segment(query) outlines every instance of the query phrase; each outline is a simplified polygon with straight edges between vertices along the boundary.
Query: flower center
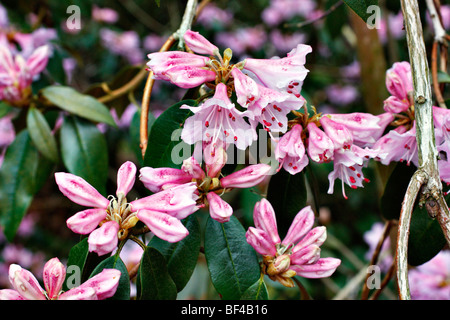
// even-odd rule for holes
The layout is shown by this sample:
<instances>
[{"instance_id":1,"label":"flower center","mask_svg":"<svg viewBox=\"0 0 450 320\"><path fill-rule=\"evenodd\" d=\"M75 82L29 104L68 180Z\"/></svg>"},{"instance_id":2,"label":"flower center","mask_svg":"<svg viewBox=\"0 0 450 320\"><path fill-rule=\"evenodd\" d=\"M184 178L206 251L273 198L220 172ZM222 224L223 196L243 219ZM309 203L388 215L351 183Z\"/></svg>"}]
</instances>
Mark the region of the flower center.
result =
<instances>
[{"instance_id":1,"label":"flower center","mask_svg":"<svg viewBox=\"0 0 450 320\"><path fill-rule=\"evenodd\" d=\"M138 221L136 214L138 212L133 212L130 203L128 203L126 197L122 194L119 193L117 198L111 195L109 197L111 199L109 204L107 208L107 214L106 221L114 221L118 223L120 227L118 233L118 237L120 241L127 237L128 233L128 229L134 227Z\"/></svg>"}]
</instances>

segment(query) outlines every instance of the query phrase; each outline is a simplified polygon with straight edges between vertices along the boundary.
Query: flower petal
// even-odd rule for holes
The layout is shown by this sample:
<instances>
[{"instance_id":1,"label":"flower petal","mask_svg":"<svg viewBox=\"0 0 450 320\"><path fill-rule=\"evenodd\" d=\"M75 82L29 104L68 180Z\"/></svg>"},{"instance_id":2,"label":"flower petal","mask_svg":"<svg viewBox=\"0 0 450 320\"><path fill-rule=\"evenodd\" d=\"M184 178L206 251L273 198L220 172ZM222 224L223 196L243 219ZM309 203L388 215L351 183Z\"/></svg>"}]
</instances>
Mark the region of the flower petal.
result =
<instances>
[{"instance_id":1,"label":"flower petal","mask_svg":"<svg viewBox=\"0 0 450 320\"><path fill-rule=\"evenodd\" d=\"M153 192L158 192L164 189L164 185L168 184L172 185L177 184L182 184L190 182L192 180L192 176L180 169L172 168L157 168L145 167L140 169L140 174L139 178L142 182L146 188Z\"/></svg>"},{"instance_id":2,"label":"flower petal","mask_svg":"<svg viewBox=\"0 0 450 320\"><path fill-rule=\"evenodd\" d=\"M209 210L211 218L221 223L229 221L232 214L233 214L233 210L231 206L218 195L214 192L210 192L207 194L207 198L209 203Z\"/></svg>"},{"instance_id":3,"label":"flower petal","mask_svg":"<svg viewBox=\"0 0 450 320\"><path fill-rule=\"evenodd\" d=\"M264 230L269 236L274 244L277 244L281 242L278 232L276 218L274 210L270 203L267 199L263 198L262 200L256 203L254 208L253 215L254 222L256 228Z\"/></svg>"},{"instance_id":4,"label":"flower petal","mask_svg":"<svg viewBox=\"0 0 450 320\"><path fill-rule=\"evenodd\" d=\"M9 270L9 279L11 283L14 288L24 299L29 300L46 300L44 293L44 291L35 277L30 271L24 269L16 264L11 264Z\"/></svg>"},{"instance_id":5,"label":"flower petal","mask_svg":"<svg viewBox=\"0 0 450 320\"><path fill-rule=\"evenodd\" d=\"M72 201L80 205L85 206L99 208L105 208L109 205L109 201L98 192L98 191L82 178L72 174L68 173L57 172L55 175L55 179L61 192Z\"/></svg>"},{"instance_id":6,"label":"flower petal","mask_svg":"<svg viewBox=\"0 0 450 320\"><path fill-rule=\"evenodd\" d=\"M305 235L312 227L314 223L314 214L310 206L307 206L299 211L295 217L285 237L282 242L285 245L295 243Z\"/></svg>"},{"instance_id":7,"label":"flower petal","mask_svg":"<svg viewBox=\"0 0 450 320\"><path fill-rule=\"evenodd\" d=\"M75 287L61 294L58 298L58 300L98 300L98 298L95 290L92 288Z\"/></svg>"},{"instance_id":8,"label":"flower petal","mask_svg":"<svg viewBox=\"0 0 450 320\"><path fill-rule=\"evenodd\" d=\"M88 234L92 232L99 224L102 221L106 218L107 214L106 209L88 209L79 212L74 215L67 220L66 223L69 229L78 234Z\"/></svg>"},{"instance_id":9,"label":"flower petal","mask_svg":"<svg viewBox=\"0 0 450 320\"><path fill-rule=\"evenodd\" d=\"M126 162L122 164L118 171L117 176L117 189L116 194L122 193L122 194L126 196L133 186L135 182L136 172L136 168L135 164L129 161L126 161Z\"/></svg>"},{"instance_id":10,"label":"flower petal","mask_svg":"<svg viewBox=\"0 0 450 320\"><path fill-rule=\"evenodd\" d=\"M119 284L121 273L118 269L104 269L103 271L89 279L77 288L86 289L91 288L95 290L98 300L103 300L112 297L115 293Z\"/></svg>"},{"instance_id":11,"label":"flower petal","mask_svg":"<svg viewBox=\"0 0 450 320\"><path fill-rule=\"evenodd\" d=\"M0 290L0 300L25 300L17 291L9 289L4 289Z\"/></svg>"},{"instance_id":12,"label":"flower petal","mask_svg":"<svg viewBox=\"0 0 450 320\"><path fill-rule=\"evenodd\" d=\"M245 188L252 187L262 182L267 176L271 170L271 166L266 164L256 164L254 165L250 165L243 169L237 171L225 177L220 180L222 187L227 188Z\"/></svg>"},{"instance_id":13,"label":"flower petal","mask_svg":"<svg viewBox=\"0 0 450 320\"><path fill-rule=\"evenodd\" d=\"M50 300L57 298L62 289L66 274L66 270L64 266L58 258L53 258L45 264L44 269L43 275L44 285Z\"/></svg>"},{"instance_id":14,"label":"flower petal","mask_svg":"<svg viewBox=\"0 0 450 320\"><path fill-rule=\"evenodd\" d=\"M259 254L264 255L275 256L277 252L276 253L276 248L275 243L271 240L269 235L263 230L252 227L249 227L246 233L246 240Z\"/></svg>"},{"instance_id":15,"label":"flower petal","mask_svg":"<svg viewBox=\"0 0 450 320\"><path fill-rule=\"evenodd\" d=\"M109 221L104 223L101 227L93 231L90 235L88 239L89 247L89 252L96 252L100 256L112 252L116 248L118 243L118 239L117 234L120 228L118 223L114 221Z\"/></svg>"},{"instance_id":16,"label":"flower petal","mask_svg":"<svg viewBox=\"0 0 450 320\"><path fill-rule=\"evenodd\" d=\"M137 216L142 222L146 224L149 228L157 237L172 243L177 242L185 238L189 233L188 231L179 219L162 212L155 211L143 209L138 211Z\"/></svg>"},{"instance_id":17,"label":"flower petal","mask_svg":"<svg viewBox=\"0 0 450 320\"><path fill-rule=\"evenodd\" d=\"M317 262L313 264L295 265L291 265L291 269L295 271L297 275L306 278L322 278L331 276L339 265L340 265L341 261L340 259L332 258L320 258Z\"/></svg>"}]
</instances>

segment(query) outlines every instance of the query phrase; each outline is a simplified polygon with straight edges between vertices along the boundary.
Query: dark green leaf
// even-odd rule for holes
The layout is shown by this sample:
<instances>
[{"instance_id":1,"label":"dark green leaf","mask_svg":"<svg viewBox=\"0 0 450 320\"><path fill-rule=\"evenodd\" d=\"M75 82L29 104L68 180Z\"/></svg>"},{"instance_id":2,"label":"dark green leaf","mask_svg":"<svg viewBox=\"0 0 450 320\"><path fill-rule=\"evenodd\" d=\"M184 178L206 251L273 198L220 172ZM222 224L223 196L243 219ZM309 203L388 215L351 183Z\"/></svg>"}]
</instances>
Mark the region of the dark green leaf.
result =
<instances>
[{"instance_id":1,"label":"dark green leaf","mask_svg":"<svg viewBox=\"0 0 450 320\"><path fill-rule=\"evenodd\" d=\"M373 12L370 10L368 10L369 7L373 5L378 6L378 0L344 0L344 3L349 7L359 16L363 19L363 21L367 22L367 20Z\"/></svg>"},{"instance_id":2,"label":"dark green leaf","mask_svg":"<svg viewBox=\"0 0 450 320\"><path fill-rule=\"evenodd\" d=\"M385 187L383 194L380 200L380 206L381 212L383 217L389 220L394 219L399 219L400 215L401 205L407 189L410 180L412 176L416 169L415 166L409 166L403 163L397 163L394 169L390 175Z\"/></svg>"},{"instance_id":3,"label":"dark green leaf","mask_svg":"<svg viewBox=\"0 0 450 320\"><path fill-rule=\"evenodd\" d=\"M89 122L76 117L66 117L61 128L61 151L63 162L70 173L77 175L83 178L103 194L105 193L108 168L108 152L105 138L95 125Z\"/></svg>"},{"instance_id":4,"label":"dark green leaf","mask_svg":"<svg viewBox=\"0 0 450 320\"><path fill-rule=\"evenodd\" d=\"M42 113L37 109L35 107L31 107L28 111L27 116L27 127L31 138L33 142L36 147L45 157L54 162L57 162L59 157L58 152L56 140L52 132L50 127Z\"/></svg>"},{"instance_id":5,"label":"dark green leaf","mask_svg":"<svg viewBox=\"0 0 450 320\"><path fill-rule=\"evenodd\" d=\"M260 277L260 279L247 289L241 297L241 300L268 300L268 293L267 288L265 284L264 279L263 277Z\"/></svg>"},{"instance_id":6,"label":"dark green leaf","mask_svg":"<svg viewBox=\"0 0 450 320\"><path fill-rule=\"evenodd\" d=\"M411 218L409 242L408 243L408 261L410 265L416 266L425 263L431 259L442 250L446 243L446 241L441 228L437 220L430 218L425 208L421 208L417 206L414 210Z\"/></svg>"},{"instance_id":7,"label":"dark green leaf","mask_svg":"<svg viewBox=\"0 0 450 320\"><path fill-rule=\"evenodd\" d=\"M30 205L36 190L35 176L38 169L39 158L39 154L37 150L34 146L27 130L24 130L17 135L13 143L8 148L0 172L0 221L4 231L5 235L9 241L12 241L20 224Z\"/></svg>"},{"instance_id":8,"label":"dark green leaf","mask_svg":"<svg viewBox=\"0 0 450 320\"><path fill-rule=\"evenodd\" d=\"M167 262L169 273L177 287L177 291L180 292L185 286L191 277L197 263L201 243L200 228L198 221L195 215L192 215L182 221L188 230L189 231L189 235L179 242L174 243L170 243L154 236L149 243L148 246L155 248L164 256Z\"/></svg>"},{"instance_id":9,"label":"dark green leaf","mask_svg":"<svg viewBox=\"0 0 450 320\"><path fill-rule=\"evenodd\" d=\"M271 177L268 188L267 199L272 205L277 216L278 229L281 237L286 233L294 218L300 210L306 206L307 192L305 182L305 177L303 172L292 175L283 169Z\"/></svg>"},{"instance_id":10,"label":"dark green leaf","mask_svg":"<svg viewBox=\"0 0 450 320\"><path fill-rule=\"evenodd\" d=\"M177 289L175 284L169 274L166 261L163 255L157 250L151 247L147 247L142 256L138 274L139 287L138 299L143 300L172 300L176 299L177 293Z\"/></svg>"},{"instance_id":11,"label":"dark green leaf","mask_svg":"<svg viewBox=\"0 0 450 320\"><path fill-rule=\"evenodd\" d=\"M119 256L114 255L104 260L95 268L90 277L91 278L96 275L100 273L104 269L115 269L120 270L121 274L118 287L114 296L107 300L130 300L130 281L128 272L126 266L122 260Z\"/></svg>"},{"instance_id":12,"label":"dark green leaf","mask_svg":"<svg viewBox=\"0 0 450 320\"><path fill-rule=\"evenodd\" d=\"M193 113L188 110L179 108L184 104L195 106L195 100L185 100L187 101L182 101L170 107L157 118L150 130L148 144L144 161L145 166L154 167L167 167L180 168L182 164L182 161L191 155L191 146L188 145L181 140L181 130L185 120Z\"/></svg>"},{"instance_id":13,"label":"dark green leaf","mask_svg":"<svg viewBox=\"0 0 450 320\"><path fill-rule=\"evenodd\" d=\"M4 101L0 101L0 118L1 118L13 110L13 107L12 107L5 102Z\"/></svg>"},{"instance_id":14,"label":"dark green leaf","mask_svg":"<svg viewBox=\"0 0 450 320\"><path fill-rule=\"evenodd\" d=\"M73 114L93 121L106 123L112 126L116 126L115 122L106 106L93 97L88 95L83 94L69 87L61 86L50 86L42 89L42 94L51 102L60 108Z\"/></svg>"},{"instance_id":15,"label":"dark green leaf","mask_svg":"<svg viewBox=\"0 0 450 320\"><path fill-rule=\"evenodd\" d=\"M260 268L257 256L253 248L246 242L245 231L238 219L232 216L229 222L224 223L220 223L211 218L208 218L205 234L205 255L210 273L212 282L217 291L223 299L240 299L244 292L256 282L260 276Z\"/></svg>"}]
</instances>

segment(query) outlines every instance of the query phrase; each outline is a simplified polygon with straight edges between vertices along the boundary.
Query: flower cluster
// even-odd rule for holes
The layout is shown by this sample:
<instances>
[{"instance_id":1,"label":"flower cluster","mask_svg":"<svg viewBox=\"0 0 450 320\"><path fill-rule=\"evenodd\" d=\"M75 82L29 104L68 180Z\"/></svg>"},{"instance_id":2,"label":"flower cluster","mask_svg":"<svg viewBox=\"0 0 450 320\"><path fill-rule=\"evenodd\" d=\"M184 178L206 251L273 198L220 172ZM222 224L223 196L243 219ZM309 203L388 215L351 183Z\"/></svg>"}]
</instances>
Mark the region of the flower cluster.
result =
<instances>
[{"instance_id":1,"label":"flower cluster","mask_svg":"<svg viewBox=\"0 0 450 320\"><path fill-rule=\"evenodd\" d=\"M253 216L255 227L250 227L246 234L247 241L263 258L263 270L272 280L277 281L285 286L290 287L295 286L291 278L296 275L307 278L318 278L327 277L331 275L341 263L340 259L332 258L320 258L320 247L326 239L326 228L322 226L312 228L314 224L314 214L310 207L306 207L299 211L293 221L285 237L281 240L278 233L275 213L273 208L269 201L263 199L255 205Z\"/></svg>"},{"instance_id":2,"label":"flower cluster","mask_svg":"<svg viewBox=\"0 0 450 320\"><path fill-rule=\"evenodd\" d=\"M110 200L101 195L98 191L82 178L72 174L59 172L55 174L56 182L61 192L72 201L83 206L94 207L78 212L67 220L67 226L74 232L80 234L90 234L88 240L90 251L103 255L112 252L117 246L119 241L127 238L130 229L134 227L138 221L142 221L154 234L164 240L171 242L179 241L188 235L188 231L180 221L199 209L196 202L198 197L195 192L197 188L194 183L186 183L170 189L142 198L128 202L126 196L135 183L136 167L132 162L127 161L119 168L117 176L117 186L116 197L110 195Z\"/></svg>"},{"instance_id":3,"label":"flower cluster","mask_svg":"<svg viewBox=\"0 0 450 320\"><path fill-rule=\"evenodd\" d=\"M114 269L105 269L79 286L72 288L66 292L62 292L63 285L66 275L66 270L63 264L57 258L53 258L45 264L43 272L44 290L41 286L38 281L32 273L16 264L10 265L9 272L9 279L14 289L6 289L0 290L0 300L103 300L112 297L116 292L119 282L121 271Z\"/></svg>"}]
</instances>

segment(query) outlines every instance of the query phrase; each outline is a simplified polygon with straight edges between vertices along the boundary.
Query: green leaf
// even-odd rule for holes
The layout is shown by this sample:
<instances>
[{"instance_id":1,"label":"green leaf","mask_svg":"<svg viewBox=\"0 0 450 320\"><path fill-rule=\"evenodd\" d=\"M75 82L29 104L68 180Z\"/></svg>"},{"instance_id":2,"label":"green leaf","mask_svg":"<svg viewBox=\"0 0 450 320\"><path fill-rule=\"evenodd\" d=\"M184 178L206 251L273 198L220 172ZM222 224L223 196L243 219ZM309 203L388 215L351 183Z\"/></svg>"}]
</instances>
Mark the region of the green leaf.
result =
<instances>
[{"instance_id":1,"label":"green leaf","mask_svg":"<svg viewBox=\"0 0 450 320\"><path fill-rule=\"evenodd\" d=\"M122 260L119 256L113 255L104 260L96 267L92 273L89 278L91 278L96 275L100 273L104 269L115 269L120 270L121 274L116 292L113 296L106 300L130 300L130 281L128 272L126 266Z\"/></svg>"},{"instance_id":2,"label":"green leaf","mask_svg":"<svg viewBox=\"0 0 450 320\"><path fill-rule=\"evenodd\" d=\"M349 7L359 16L363 19L363 21L367 22L367 19L374 13L367 9L373 5L378 6L378 0L344 0L344 3Z\"/></svg>"},{"instance_id":3,"label":"green leaf","mask_svg":"<svg viewBox=\"0 0 450 320\"><path fill-rule=\"evenodd\" d=\"M438 71L438 82L441 83L450 83L450 75L447 73L442 71Z\"/></svg>"},{"instance_id":4,"label":"green leaf","mask_svg":"<svg viewBox=\"0 0 450 320\"><path fill-rule=\"evenodd\" d=\"M260 277L260 279L247 289L241 297L241 300L268 300L268 293L266 285L263 277Z\"/></svg>"},{"instance_id":5,"label":"green leaf","mask_svg":"<svg viewBox=\"0 0 450 320\"><path fill-rule=\"evenodd\" d=\"M149 243L148 246L157 249L165 258L167 262L169 274L177 286L177 291L180 292L185 286L191 277L197 263L199 253L201 244L200 227L197 219L195 215L191 215L182 221L185 226L189 231L189 235L179 242L174 243L170 243L154 236Z\"/></svg>"},{"instance_id":6,"label":"green leaf","mask_svg":"<svg viewBox=\"0 0 450 320\"><path fill-rule=\"evenodd\" d=\"M42 94L51 102L60 108L73 114L93 121L106 123L112 126L116 126L115 122L106 106L91 96L83 94L69 87L61 86L50 86L42 89Z\"/></svg>"},{"instance_id":7,"label":"green leaf","mask_svg":"<svg viewBox=\"0 0 450 320\"><path fill-rule=\"evenodd\" d=\"M4 117L7 114L13 110L13 106L12 108L10 105L3 101L0 101L0 118Z\"/></svg>"},{"instance_id":8,"label":"green leaf","mask_svg":"<svg viewBox=\"0 0 450 320\"><path fill-rule=\"evenodd\" d=\"M300 210L306 206L307 195L307 191L305 183L305 177L303 172L292 175L283 169L279 171L279 172L272 176L268 186L267 199L272 205L277 216L278 229L281 237L286 233L294 218Z\"/></svg>"},{"instance_id":9,"label":"green leaf","mask_svg":"<svg viewBox=\"0 0 450 320\"><path fill-rule=\"evenodd\" d=\"M83 178L98 190L100 193L105 194L106 185L108 170L108 153L106 141L103 135L94 124L76 117L66 117L62 125L60 134L61 142L61 151L63 162L69 172Z\"/></svg>"},{"instance_id":10,"label":"green leaf","mask_svg":"<svg viewBox=\"0 0 450 320\"><path fill-rule=\"evenodd\" d=\"M191 146L181 140L181 130L184 123L187 118L192 115L192 111L185 109L179 109L184 104L191 106L195 105L195 100L185 100L187 101L182 101L170 107L157 118L150 130L148 144L144 160L144 165L151 167L165 167L180 168L183 160L190 156L192 152Z\"/></svg>"},{"instance_id":11,"label":"green leaf","mask_svg":"<svg viewBox=\"0 0 450 320\"><path fill-rule=\"evenodd\" d=\"M53 162L57 162L59 157L58 152L56 140L52 132L50 127L42 113L37 109L35 107L31 107L28 111L27 116L27 127L32 140L37 149L47 158Z\"/></svg>"},{"instance_id":12,"label":"green leaf","mask_svg":"<svg viewBox=\"0 0 450 320\"><path fill-rule=\"evenodd\" d=\"M382 196L380 200L380 207L382 216L388 220L395 219L399 219L400 215L401 207L409 182L416 169L415 166L409 166L403 163L397 163L394 169L390 175L387 182Z\"/></svg>"},{"instance_id":13,"label":"green leaf","mask_svg":"<svg viewBox=\"0 0 450 320\"><path fill-rule=\"evenodd\" d=\"M207 223L206 227L204 244L205 248L205 255L212 282L217 291L223 299L238 299L260 278L260 268L255 250L247 243L245 236L245 231L238 219L232 215L231 220L225 223L220 223L209 217Z\"/></svg>"},{"instance_id":14,"label":"green leaf","mask_svg":"<svg viewBox=\"0 0 450 320\"><path fill-rule=\"evenodd\" d=\"M37 150L34 146L27 130L23 130L16 137L13 143L9 146L4 158L0 171L0 222L3 227L4 233L8 241L12 241L20 224L30 205L37 190L35 178L38 168L39 158L39 154Z\"/></svg>"},{"instance_id":15,"label":"green leaf","mask_svg":"<svg viewBox=\"0 0 450 320\"><path fill-rule=\"evenodd\" d=\"M430 218L425 207L421 208L417 206L414 210L411 218L409 242L408 243L408 263L413 266L420 265L428 261L441 251L446 244L446 240L441 228L437 220Z\"/></svg>"},{"instance_id":16,"label":"green leaf","mask_svg":"<svg viewBox=\"0 0 450 320\"><path fill-rule=\"evenodd\" d=\"M177 293L177 288L169 273L166 261L163 255L157 250L151 247L146 247L142 256L138 274L138 279L139 283L138 298L140 300L172 300L176 299Z\"/></svg>"}]
</instances>

